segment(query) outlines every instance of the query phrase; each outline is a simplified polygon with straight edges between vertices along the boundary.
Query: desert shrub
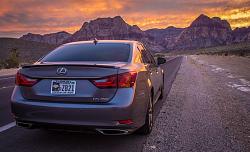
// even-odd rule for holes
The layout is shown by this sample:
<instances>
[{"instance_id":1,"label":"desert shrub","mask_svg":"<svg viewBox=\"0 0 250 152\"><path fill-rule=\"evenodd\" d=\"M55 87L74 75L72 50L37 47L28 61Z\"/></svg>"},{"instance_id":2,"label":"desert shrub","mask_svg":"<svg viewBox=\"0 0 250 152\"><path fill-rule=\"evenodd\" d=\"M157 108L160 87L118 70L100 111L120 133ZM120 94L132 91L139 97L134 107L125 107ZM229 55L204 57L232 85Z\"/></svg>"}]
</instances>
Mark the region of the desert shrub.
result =
<instances>
[{"instance_id":1,"label":"desert shrub","mask_svg":"<svg viewBox=\"0 0 250 152\"><path fill-rule=\"evenodd\" d=\"M160 57L165 57L165 54L159 53L155 53L154 56L155 58Z\"/></svg>"},{"instance_id":2,"label":"desert shrub","mask_svg":"<svg viewBox=\"0 0 250 152\"><path fill-rule=\"evenodd\" d=\"M4 67L3 61L1 59L0 61L0 69L3 69Z\"/></svg>"},{"instance_id":3,"label":"desert shrub","mask_svg":"<svg viewBox=\"0 0 250 152\"><path fill-rule=\"evenodd\" d=\"M14 48L14 49L11 50L8 57L2 64L3 67L6 68L15 68L19 66L19 54L18 50Z\"/></svg>"},{"instance_id":4,"label":"desert shrub","mask_svg":"<svg viewBox=\"0 0 250 152\"><path fill-rule=\"evenodd\" d=\"M246 53L242 51L239 53L239 56L246 56Z\"/></svg>"}]
</instances>

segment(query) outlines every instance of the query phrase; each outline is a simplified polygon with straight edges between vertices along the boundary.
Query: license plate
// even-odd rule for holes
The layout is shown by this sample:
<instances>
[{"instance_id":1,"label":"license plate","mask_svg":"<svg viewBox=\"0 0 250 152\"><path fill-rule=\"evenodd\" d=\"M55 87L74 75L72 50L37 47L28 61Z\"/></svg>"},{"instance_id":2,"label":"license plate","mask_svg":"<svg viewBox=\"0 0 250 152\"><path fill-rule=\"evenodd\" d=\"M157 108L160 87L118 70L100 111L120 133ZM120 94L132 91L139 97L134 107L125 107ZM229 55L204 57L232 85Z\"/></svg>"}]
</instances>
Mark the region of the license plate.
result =
<instances>
[{"instance_id":1,"label":"license plate","mask_svg":"<svg viewBox=\"0 0 250 152\"><path fill-rule=\"evenodd\" d=\"M60 95L67 94L65 95L70 94L75 94L76 82L77 81L71 80L52 80L51 83L51 94L55 94Z\"/></svg>"}]
</instances>

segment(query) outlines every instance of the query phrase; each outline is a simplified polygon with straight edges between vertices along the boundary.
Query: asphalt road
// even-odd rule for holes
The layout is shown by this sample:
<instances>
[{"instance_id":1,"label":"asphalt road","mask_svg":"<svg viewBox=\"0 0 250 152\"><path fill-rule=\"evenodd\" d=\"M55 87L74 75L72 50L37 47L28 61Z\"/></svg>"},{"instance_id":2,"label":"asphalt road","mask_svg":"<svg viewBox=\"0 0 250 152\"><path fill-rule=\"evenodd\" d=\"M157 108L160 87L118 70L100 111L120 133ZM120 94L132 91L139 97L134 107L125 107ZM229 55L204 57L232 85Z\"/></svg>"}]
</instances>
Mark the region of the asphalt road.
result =
<instances>
[{"instance_id":1,"label":"asphalt road","mask_svg":"<svg viewBox=\"0 0 250 152\"><path fill-rule=\"evenodd\" d=\"M103 151L127 152L142 151L143 147L147 140L147 136L138 135L118 136L107 136L88 134L75 133L55 132L48 132L40 130L28 130L18 127L14 126L4 131L0 132L0 152L19 152L34 152L32 151L40 152L47 151L45 152L60 151L60 152L67 151L67 152L72 151L76 152L79 151L98 151L105 152ZM13 121L10 110L10 97L13 89L14 81L13 76L7 76L3 77L0 77L0 128L3 127ZM162 106L165 101L173 83L182 61L183 57L179 57L175 58L171 58L163 67L165 71L165 95L163 99L157 102L155 106L155 118L156 118L161 109Z\"/></svg>"},{"instance_id":2,"label":"asphalt road","mask_svg":"<svg viewBox=\"0 0 250 152\"><path fill-rule=\"evenodd\" d=\"M14 82L15 80L13 75L9 75L5 76L1 76L0 79L0 127L5 125L11 122L13 122L13 119L11 115L10 108L10 99L12 91L14 87Z\"/></svg>"}]
</instances>

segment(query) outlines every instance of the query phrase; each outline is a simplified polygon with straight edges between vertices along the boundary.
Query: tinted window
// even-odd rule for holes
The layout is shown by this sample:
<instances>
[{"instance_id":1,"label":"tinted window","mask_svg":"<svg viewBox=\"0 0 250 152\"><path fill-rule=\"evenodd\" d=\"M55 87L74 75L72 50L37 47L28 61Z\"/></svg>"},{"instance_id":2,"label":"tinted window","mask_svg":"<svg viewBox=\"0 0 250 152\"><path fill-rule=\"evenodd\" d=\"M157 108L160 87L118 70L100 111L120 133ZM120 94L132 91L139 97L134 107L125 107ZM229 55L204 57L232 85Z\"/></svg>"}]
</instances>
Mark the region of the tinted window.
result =
<instances>
[{"instance_id":1,"label":"tinted window","mask_svg":"<svg viewBox=\"0 0 250 152\"><path fill-rule=\"evenodd\" d=\"M144 63L152 63L152 62L145 49L140 45L139 44L138 48L142 55L142 59Z\"/></svg>"},{"instance_id":2,"label":"tinted window","mask_svg":"<svg viewBox=\"0 0 250 152\"><path fill-rule=\"evenodd\" d=\"M129 58L130 52L130 46L129 44L113 43L114 44L108 43L100 43L96 44L77 44L65 45L58 48L51 52L40 61L45 62L55 62L74 61L108 61L127 62Z\"/></svg>"},{"instance_id":3,"label":"tinted window","mask_svg":"<svg viewBox=\"0 0 250 152\"><path fill-rule=\"evenodd\" d=\"M142 47L143 52L145 55L145 57L146 55L149 61L149 63L154 64L156 64L155 60L151 53L148 49L144 49L146 48L141 44L139 45L141 49Z\"/></svg>"},{"instance_id":4,"label":"tinted window","mask_svg":"<svg viewBox=\"0 0 250 152\"><path fill-rule=\"evenodd\" d=\"M151 53L149 51L145 50L146 53L152 64L156 64L155 60Z\"/></svg>"}]
</instances>

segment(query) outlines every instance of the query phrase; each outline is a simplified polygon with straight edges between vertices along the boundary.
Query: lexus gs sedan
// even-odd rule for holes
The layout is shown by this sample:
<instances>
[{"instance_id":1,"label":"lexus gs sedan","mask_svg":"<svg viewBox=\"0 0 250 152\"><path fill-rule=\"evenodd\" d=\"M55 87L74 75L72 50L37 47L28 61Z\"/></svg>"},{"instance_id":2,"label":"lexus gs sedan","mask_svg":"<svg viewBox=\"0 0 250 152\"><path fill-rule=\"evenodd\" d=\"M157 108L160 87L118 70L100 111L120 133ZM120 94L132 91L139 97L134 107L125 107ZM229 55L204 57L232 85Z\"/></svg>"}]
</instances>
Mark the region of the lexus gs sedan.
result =
<instances>
[{"instance_id":1,"label":"lexus gs sedan","mask_svg":"<svg viewBox=\"0 0 250 152\"><path fill-rule=\"evenodd\" d=\"M65 44L60 46L46 55L35 63L30 65L25 65L20 68L16 75L16 84L12 96L11 101L12 112L18 126L29 128L36 128L52 130L80 131L85 132L94 132L106 135L119 135L130 134L134 132L144 134L150 134L153 124L153 108L158 99L163 97L164 79L164 71L159 65L167 61L163 58L158 58L155 60L151 53L145 48L143 44L137 41L119 40L95 40L93 41L82 41Z\"/></svg>"}]
</instances>

